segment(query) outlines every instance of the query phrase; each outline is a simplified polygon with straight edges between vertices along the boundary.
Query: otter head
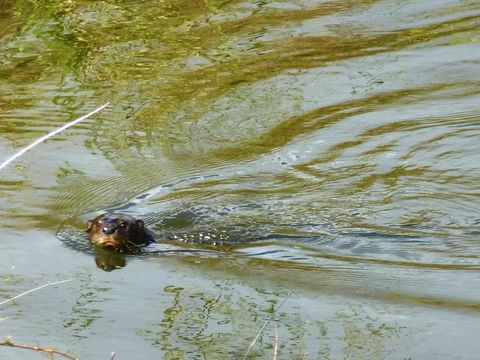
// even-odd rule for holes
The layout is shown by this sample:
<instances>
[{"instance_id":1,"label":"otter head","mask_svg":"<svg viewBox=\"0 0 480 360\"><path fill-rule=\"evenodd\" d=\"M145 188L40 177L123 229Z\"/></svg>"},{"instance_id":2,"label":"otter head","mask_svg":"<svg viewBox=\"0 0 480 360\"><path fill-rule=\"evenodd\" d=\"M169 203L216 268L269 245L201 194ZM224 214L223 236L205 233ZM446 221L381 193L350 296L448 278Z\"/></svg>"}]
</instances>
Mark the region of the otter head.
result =
<instances>
[{"instance_id":1,"label":"otter head","mask_svg":"<svg viewBox=\"0 0 480 360\"><path fill-rule=\"evenodd\" d=\"M137 248L140 246L148 244L148 236L144 227L144 222L127 215L119 214L103 214L88 222L88 227L86 231L89 234L91 242L95 245L107 250L132 250Z\"/></svg>"}]
</instances>

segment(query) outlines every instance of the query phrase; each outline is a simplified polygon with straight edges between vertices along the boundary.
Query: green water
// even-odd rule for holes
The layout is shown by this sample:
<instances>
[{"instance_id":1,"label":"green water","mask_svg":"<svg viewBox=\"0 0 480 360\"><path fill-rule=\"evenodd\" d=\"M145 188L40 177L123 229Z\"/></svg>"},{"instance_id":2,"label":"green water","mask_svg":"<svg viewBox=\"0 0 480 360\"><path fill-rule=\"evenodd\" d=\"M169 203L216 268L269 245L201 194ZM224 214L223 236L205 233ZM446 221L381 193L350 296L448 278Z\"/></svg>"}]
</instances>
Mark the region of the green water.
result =
<instances>
[{"instance_id":1,"label":"green water","mask_svg":"<svg viewBox=\"0 0 480 360\"><path fill-rule=\"evenodd\" d=\"M293 289L293 293L265 329L248 358L273 360L276 342L280 359L477 359L480 304L480 154L480 2L465 0L415 1L162 1L153 2L101 1L0 1L0 161L57 127L109 101L110 107L36 148L0 173L0 301L48 282L66 279L73 281L46 288L0 307L0 337L12 336L14 342L57 348L83 359L108 359L113 351L116 359L240 359L266 320ZM83 234L86 220L104 211L120 211L142 219L162 239L175 238L147 249L146 254L121 257L119 270L103 271ZM32 351L0 347L1 359L34 359L46 357ZM223 241L208 242L210 234Z\"/></svg>"}]
</instances>

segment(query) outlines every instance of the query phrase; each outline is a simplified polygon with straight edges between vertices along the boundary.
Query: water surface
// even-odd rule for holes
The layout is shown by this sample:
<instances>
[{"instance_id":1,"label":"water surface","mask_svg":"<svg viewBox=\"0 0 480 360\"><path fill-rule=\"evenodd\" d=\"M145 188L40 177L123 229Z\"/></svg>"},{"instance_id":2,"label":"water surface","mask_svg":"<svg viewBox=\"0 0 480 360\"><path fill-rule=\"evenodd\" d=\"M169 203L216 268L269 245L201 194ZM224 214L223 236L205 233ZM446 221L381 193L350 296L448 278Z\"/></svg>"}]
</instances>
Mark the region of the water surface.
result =
<instances>
[{"instance_id":1,"label":"water surface","mask_svg":"<svg viewBox=\"0 0 480 360\"><path fill-rule=\"evenodd\" d=\"M110 100L108 109L35 149L0 174L1 249L0 254L0 294L3 299L50 281L68 278L74 281L49 288L2 307L1 336L12 335L15 341L59 348L82 358L107 358L113 350L119 358L130 358L205 359L241 358L264 322L294 288L294 293L266 329L249 358L273 359L276 323L279 334L279 359L338 359L477 358L480 298L480 193L478 189L480 137L480 4L469 0L422 1L163 1L154 3L99 1L2 2L0 8L0 145L2 160L38 137ZM88 246L83 231L85 221L103 211L120 211L143 219L161 240L176 238L176 242L162 241L142 254L122 257L120 269L105 272L95 264L96 253ZM0 347L2 359L37 355Z\"/></svg>"}]
</instances>

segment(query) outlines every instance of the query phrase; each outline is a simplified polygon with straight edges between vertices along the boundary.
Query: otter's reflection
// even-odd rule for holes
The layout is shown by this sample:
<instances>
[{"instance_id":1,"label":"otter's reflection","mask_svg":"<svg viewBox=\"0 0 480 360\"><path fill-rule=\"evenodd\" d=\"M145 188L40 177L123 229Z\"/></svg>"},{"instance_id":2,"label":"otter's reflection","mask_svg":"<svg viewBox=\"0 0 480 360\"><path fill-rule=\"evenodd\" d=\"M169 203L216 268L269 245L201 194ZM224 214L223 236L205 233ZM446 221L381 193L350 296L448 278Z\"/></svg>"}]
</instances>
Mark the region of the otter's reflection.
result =
<instances>
[{"instance_id":1,"label":"otter's reflection","mask_svg":"<svg viewBox=\"0 0 480 360\"><path fill-rule=\"evenodd\" d=\"M166 255L172 254L174 255L211 257L228 256L229 252L207 249L201 249L189 248L187 249L159 243L156 249L151 249L147 252L142 252L138 251L134 254L130 253L126 253L119 251L95 247L95 262L98 268L108 272L122 268L127 265L126 256L131 255L147 254Z\"/></svg>"},{"instance_id":2,"label":"otter's reflection","mask_svg":"<svg viewBox=\"0 0 480 360\"><path fill-rule=\"evenodd\" d=\"M95 258L95 262L98 268L108 272L125 267L127 263L125 255L121 253L112 251L104 251L98 250Z\"/></svg>"}]
</instances>

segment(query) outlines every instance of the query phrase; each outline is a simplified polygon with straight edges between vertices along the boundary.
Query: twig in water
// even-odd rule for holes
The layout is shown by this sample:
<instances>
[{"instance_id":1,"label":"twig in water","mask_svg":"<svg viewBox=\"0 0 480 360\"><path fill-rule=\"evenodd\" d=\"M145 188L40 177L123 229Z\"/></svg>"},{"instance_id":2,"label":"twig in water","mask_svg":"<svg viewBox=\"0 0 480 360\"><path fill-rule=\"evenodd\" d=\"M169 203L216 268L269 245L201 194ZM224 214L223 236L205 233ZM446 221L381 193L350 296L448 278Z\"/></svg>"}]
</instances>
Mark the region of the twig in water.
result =
<instances>
[{"instance_id":1,"label":"twig in water","mask_svg":"<svg viewBox=\"0 0 480 360\"><path fill-rule=\"evenodd\" d=\"M5 304L9 302L19 298L30 293L41 289L46 287L56 285L58 284L68 282L73 280L70 279L66 279L68 280L63 280L55 282L45 284L36 288L32 289L20 294L15 296L12 298L0 302L0 306Z\"/></svg>"},{"instance_id":2,"label":"twig in water","mask_svg":"<svg viewBox=\"0 0 480 360\"><path fill-rule=\"evenodd\" d=\"M25 148L19 151L1 164L0 165L0 170L1 170L16 159L34 147L51 137L66 129L91 116L102 110L110 104L105 102L105 104L97 108L91 112L76 119L64 125L59 128L36 140Z\"/></svg>"},{"instance_id":3,"label":"twig in water","mask_svg":"<svg viewBox=\"0 0 480 360\"><path fill-rule=\"evenodd\" d=\"M280 309L293 293L294 292L293 288L290 292L280 304L277 308L266 321L252 342L248 348L244 356L243 360L246 360L253 347L268 324Z\"/></svg>"},{"instance_id":4,"label":"twig in water","mask_svg":"<svg viewBox=\"0 0 480 360\"><path fill-rule=\"evenodd\" d=\"M44 348L35 345L19 344L15 343L10 340L7 340L3 342L0 342L0 346L6 346L31 350L38 352L48 353L50 357L50 359L53 359L53 355L56 354L72 360L79 360L79 359L64 352L59 351L54 349Z\"/></svg>"},{"instance_id":5,"label":"twig in water","mask_svg":"<svg viewBox=\"0 0 480 360\"><path fill-rule=\"evenodd\" d=\"M274 351L274 355L273 360L275 360L277 359L278 349L278 326L279 325L275 324L275 338Z\"/></svg>"}]
</instances>

